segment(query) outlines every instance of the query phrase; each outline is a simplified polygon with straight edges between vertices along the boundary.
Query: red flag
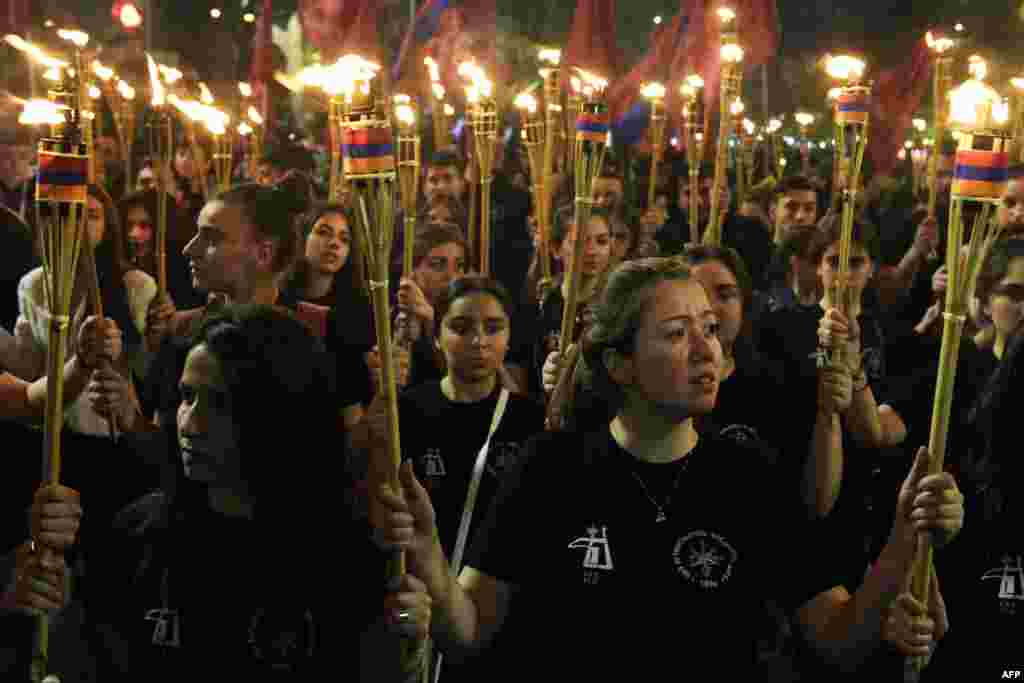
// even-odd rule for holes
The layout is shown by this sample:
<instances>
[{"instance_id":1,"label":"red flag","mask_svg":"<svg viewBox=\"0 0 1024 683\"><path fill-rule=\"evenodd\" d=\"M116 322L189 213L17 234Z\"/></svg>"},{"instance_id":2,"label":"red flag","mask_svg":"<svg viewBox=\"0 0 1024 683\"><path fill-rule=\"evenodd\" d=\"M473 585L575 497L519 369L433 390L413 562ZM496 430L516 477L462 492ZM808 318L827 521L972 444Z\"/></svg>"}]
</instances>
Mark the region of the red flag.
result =
<instances>
[{"instance_id":1,"label":"red flag","mask_svg":"<svg viewBox=\"0 0 1024 683\"><path fill-rule=\"evenodd\" d=\"M912 123L912 118L931 82L930 74L932 63L930 50L923 38L915 44L909 59L898 67L883 71L876 81L873 92L871 129L867 151L874 173L889 173L896 164L899 151L902 147Z\"/></svg>"},{"instance_id":2,"label":"red flag","mask_svg":"<svg viewBox=\"0 0 1024 683\"><path fill-rule=\"evenodd\" d=\"M563 61L568 68L576 67L590 71L610 81L614 81L621 59L616 40L615 0L578 0Z\"/></svg>"},{"instance_id":3,"label":"red flag","mask_svg":"<svg viewBox=\"0 0 1024 683\"><path fill-rule=\"evenodd\" d=\"M379 4L376 0L357 0L354 17L344 36L341 46L341 54L355 54L380 64L383 56L380 45L378 20Z\"/></svg>"},{"instance_id":4,"label":"red flag","mask_svg":"<svg viewBox=\"0 0 1024 683\"><path fill-rule=\"evenodd\" d=\"M273 79L272 7L272 0L263 0L263 7L256 33L250 80L257 83L267 83Z\"/></svg>"},{"instance_id":5,"label":"red flag","mask_svg":"<svg viewBox=\"0 0 1024 683\"><path fill-rule=\"evenodd\" d=\"M740 43L744 50L744 67L752 67L761 65L776 54L778 45L779 21L775 0L739 0L735 6L739 30Z\"/></svg>"}]
</instances>

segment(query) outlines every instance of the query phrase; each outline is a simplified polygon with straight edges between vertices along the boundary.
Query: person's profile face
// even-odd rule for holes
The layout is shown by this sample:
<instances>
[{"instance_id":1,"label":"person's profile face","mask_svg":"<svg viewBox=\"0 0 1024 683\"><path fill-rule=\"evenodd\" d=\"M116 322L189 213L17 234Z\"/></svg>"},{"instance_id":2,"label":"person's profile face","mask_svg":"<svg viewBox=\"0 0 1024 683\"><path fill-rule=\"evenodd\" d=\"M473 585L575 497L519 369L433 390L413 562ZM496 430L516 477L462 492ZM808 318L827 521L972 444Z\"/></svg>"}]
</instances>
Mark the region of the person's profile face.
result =
<instances>
[{"instance_id":1,"label":"person's profile face","mask_svg":"<svg viewBox=\"0 0 1024 683\"><path fill-rule=\"evenodd\" d=\"M219 360L205 345L201 344L189 351L179 385L181 398L177 412L177 436L185 476L194 481L210 485L231 486L243 482L237 430L233 417L230 397Z\"/></svg>"}]
</instances>

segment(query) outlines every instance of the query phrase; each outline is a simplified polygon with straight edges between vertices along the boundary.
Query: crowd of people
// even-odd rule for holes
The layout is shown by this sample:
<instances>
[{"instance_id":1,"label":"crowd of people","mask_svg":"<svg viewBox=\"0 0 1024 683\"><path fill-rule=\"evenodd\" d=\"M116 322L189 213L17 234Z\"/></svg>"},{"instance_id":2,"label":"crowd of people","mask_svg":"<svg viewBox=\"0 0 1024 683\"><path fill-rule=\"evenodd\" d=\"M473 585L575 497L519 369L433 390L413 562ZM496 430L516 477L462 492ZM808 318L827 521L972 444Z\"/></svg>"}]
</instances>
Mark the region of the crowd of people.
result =
<instances>
[{"instance_id":1,"label":"crowd of people","mask_svg":"<svg viewBox=\"0 0 1024 683\"><path fill-rule=\"evenodd\" d=\"M929 472L929 441L945 286L943 215L930 218L908 177L871 178L857 213L850 260L851 304L841 311L828 296L838 275L841 227L828 182L815 170L764 181L740 198L723 187L723 246L691 243L689 213L707 226L712 172L691 197L685 163L668 160L651 207L627 158L609 159L594 186L595 207L584 225L575 225L571 177L559 175L545 265L522 153L506 149L493 184L491 274L479 275L470 217L480 211L471 164L455 149L436 150L424 161L411 273L402 273L402 238L394 246L391 291L402 464L397 488L383 471L392 442L361 234L347 197L330 204L306 151L285 142L223 192L205 192L188 145L180 146L169 169L142 162L138 177L89 187L86 247L94 251L104 316L91 309L84 260L77 276L64 375L63 484L38 486L49 316L26 190L11 191L2 246L11 309L0 322L0 424L10 451L4 480L3 671L27 671L36 613L50 614L50 669L64 681L177 680L186 675L308 680L326 670L374 681L415 680L428 670L445 682L520 674L597 681L624 670L683 676L710 667L782 680L901 680L911 656L925 659L921 680L951 680L964 668L1021 669L1024 585L1019 466L1012 444L1024 316L1024 173L1013 172L997 213L1003 231L986 256L961 347L945 472ZM580 303L569 346L559 340L576 240L584 240L579 271ZM937 546L927 601L913 597L909 580L921 535ZM157 202L168 193L167 282L158 286ZM940 149L939 203L949 205L951 153ZM406 573L389 581L396 551L404 553Z\"/></svg>"}]
</instances>

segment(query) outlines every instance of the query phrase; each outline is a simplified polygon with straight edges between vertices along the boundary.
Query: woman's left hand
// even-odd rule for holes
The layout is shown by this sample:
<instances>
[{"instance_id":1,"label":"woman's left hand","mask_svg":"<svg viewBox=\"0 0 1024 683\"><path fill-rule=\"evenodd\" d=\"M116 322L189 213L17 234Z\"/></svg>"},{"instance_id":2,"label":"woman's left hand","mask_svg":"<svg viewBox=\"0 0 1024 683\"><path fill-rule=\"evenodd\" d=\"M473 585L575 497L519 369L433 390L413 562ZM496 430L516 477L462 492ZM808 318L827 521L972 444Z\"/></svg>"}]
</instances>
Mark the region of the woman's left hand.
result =
<instances>
[{"instance_id":1,"label":"woman's left hand","mask_svg":"<svg viewBox=\"0 0 1024 683\"><path fill-rule=\"evenodd\" d=\"M421 288L410 278L402 278L397 294L397 301L400 308L413 314L422 320L430 322L434 321L434 309L427 300L425 295Z\"/></svg>"},{"instance_id":2,"label":"woman's left hand","mask_svg":"<svg viewBox=\"0 0 1024 683\"><path fill-rule=\"evenodd\" d=\"M425 640L430 633L432 600L424 583L411 574L407 573L402 576L395 590L385 598L385 619L391 632L410 639Z\"/></svg>"},{"instance_id":3,"label":"woman's left hand","mask_svg":"<svg viewBox=\"0 0 1024 683\"><path fill-rule=\"evenodd\" d=\"M900 490L894 530L899 538L912 543L918 534L929 533L935 546L942 547L955 537L962 528L964 519L964 499L952 475L946 472L928 474L930 456L926 448L920 447L910 471Z\"/></svg>"},{"instance_id":4,"label":"woman's left hand","mask_svg":"<svg viewBox=\"0 0 1024 683\"><path fill-rule=\"evenodd\" d=\"M35 614L45 611L61 609L66 603L66 594L65 590L67 569L63 555L33 550L31 543L26 542L16 550L15 560L14 603L16 608Z\"/></svg>"}]
</instances>

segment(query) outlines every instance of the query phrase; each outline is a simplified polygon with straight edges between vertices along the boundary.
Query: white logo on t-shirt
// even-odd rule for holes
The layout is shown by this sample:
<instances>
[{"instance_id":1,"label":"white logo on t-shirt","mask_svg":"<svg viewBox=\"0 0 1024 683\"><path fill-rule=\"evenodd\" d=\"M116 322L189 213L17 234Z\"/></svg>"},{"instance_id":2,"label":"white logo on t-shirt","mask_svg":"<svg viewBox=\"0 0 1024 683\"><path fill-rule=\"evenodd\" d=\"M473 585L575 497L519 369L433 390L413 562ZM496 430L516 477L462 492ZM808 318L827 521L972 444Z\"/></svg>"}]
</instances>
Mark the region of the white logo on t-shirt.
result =
<instances>
[{"instance_id":1,"label":"white logo on t-shirt","mask_svg":"<svg viewBox=\"0 0 1024 683\"><path fill-rule=\"evenodd\" d=\"M587 535L575 539L567 547L572 549L584 548L586 550L582 566L586 569L612 570L614 568L608 539L606 526L597 527L596 525L592 525L587 528Z\"/></svg>"},{"instance_id":2,"label":"white logo on t-shirt","mask_svg":"<svg viewBox=\"0 0 1024 683\"><path fill-rule=\"evenodd\" d=\"M673 559L678 573L691 584L710 590L719 588L731 578L738 554L734 548L724 537L719 534L698 529L682 537L676 543L673 550Z\"/></svg>"},{"instance_id":3,"label":"white logo on t-shirt","mask_svg":"<svg viewBox=\"0 0 1024 683\"><path fill-rule=\"evenodd\" d=\"M149 609L144 616L145 620L155 622L151 641L154 646L181 648L181 620L178 610L166 608Z\"/></svg>"},{"instance_id":4,"label":"white logo on t-shirt","mask_svg":"<svg viewBox=\"0 0 1024 683\"><path fill-rule=\"evenodd\" d=\"M1020 554L1015 557L1006 554L1002 559L1003 566L989 570L982 575L981 580L999 579L998 596L1001 612L1015 615L1017 608L1013 601L1024 601L1024 558Z\"/></svg>"},{"instance_id":5,"label":"white logo on t-shirt","mask_svg":"<svg viewBox=\"0 0 1024 683\"><path fill-rule=\"evenodd\" d=\"M445 465L439 448L428 448L422 457L423 466L425 474L429 478L437 478L444 477L446 473Z\"/></svg>"}]
</instances>

